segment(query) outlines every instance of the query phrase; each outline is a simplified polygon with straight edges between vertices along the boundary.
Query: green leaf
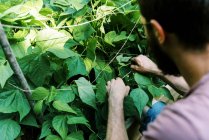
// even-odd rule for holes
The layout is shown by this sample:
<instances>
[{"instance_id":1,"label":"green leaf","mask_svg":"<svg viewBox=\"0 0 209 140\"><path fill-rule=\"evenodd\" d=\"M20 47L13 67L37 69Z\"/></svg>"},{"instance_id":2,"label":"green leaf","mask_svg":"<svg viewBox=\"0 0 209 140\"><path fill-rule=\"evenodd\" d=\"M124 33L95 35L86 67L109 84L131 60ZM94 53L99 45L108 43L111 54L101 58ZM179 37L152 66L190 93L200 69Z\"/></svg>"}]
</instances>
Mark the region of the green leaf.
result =
<instances>
[{"instance_id":1,"label":"green leaf","mask_svg":"<svg viewBox=\"0 0 209 140\"><path fill-rule=\"evenodd\" d=\"M81 26L74 27L73 32L73 36L75 40L79 42L82 41L87 40L89 37L90 39L90 37L95 31L93 27L92 27L90 23L86 24L85 24ZM85 22L84 20L83 22Z\"/></svg>"},{"instance_id":2,"label":"green leaf","mask_svg":"<svg viewBox=\"0 0 209 140\"><path fill-rule=\"evenodd\" d=\"M99 103L104 103L106 101L107 97L106 83L107 82L103 79L102 78L96 86L97 90L96 91L96 98Z\"/></svg>"},{"instance_id":3,"label":"green leaf","mask_svg":"<svg viewBox=\"0 0 209 140\"><path fill-rule=\"evenodd\" d=\"M51 131L50 127L51 129L51 122L52 121L48 120L46 121L42 124L41 133L41 134L39 138L40 139L41 139L52 134ZM49 139L49 138L48 137L48 139ZM53 140L54 140L54 139L53 138Z\"/></svg>"},{"instance_id":4,"label":"green leaf","mask_svg":"<svg viewBox=\"0 0 209 140\"><path fill-rule=\"evenodd\" d=\"M80 44L72 39L69 39L65 44L65 46L63 47L70 49L75 46L80 45Z\"/></svg>"},{"instance_id":5,"label":"green leaf","mask_svg":"<svg viewBox=\"0 0 209 140\"><path fill-rule=\"evenodd\" d=\"M64 59L74 56L78 55L77 54L71 50L64 47L65 45L65 44L69 38L72 38L70 34L65 34L56 30L50 29L45 29L38 32L38 33L36 37L36 47L38 47L41 51L41 53L45 53L47 51L52 53L59 58Z\"/></svg>"},{"instance_id":6,"label":"green leaf","mask_svg":"<svg viewBox=\"0 0 209 140\"><path fill-rule=\"evenodd\" d=\"M119 34L121 35L117 35L115 31L111 31L109 32L105 35L105 39L104 39L106 43L110 44L110 45L114 46L116 45L112 44L120 41L128 39L127 38L126 33L127 32L123 31Z\"/></svg>"},{"instance_id":7,"label":"green leaf","mask_svg":"<svg viewBox=\"0 0 209 140\"><path fill-rule=\"evenodd\" d=\"M37 86L43 86L44 82L46 82L45 80L51 75L50 68L50 64L48 60L44 57L42 56L38 56L40 57L35 58L35 60L32 60L31 63L25 65L29 65L27 72L27 75L32 82Z\"/></svg>"},{"instance_id":8,"label":"green leaf","mask_svg":"<svg viewBox=\"0 0 209 140\"><path fill-rule=\"evenodd\" d=\"M59 111L63 111L75 114L77 114L68 104L60 101L54 101L53 103L53 107Z\"/></svg>"},{"instance_id":9,"label":"green leaf","mask_svg":"<svg viewBox=\"0 0 209 140\"><path fill-rule=\"evenodd\" d=\"M70 78L76 75L82 74L80 75L86 75L87 73L85 65L82 58L81 58L77 56L75 57L68 58L65 62L65 66L67 67L67 78Z\"/></svg>"},{"instance_id":10,"label":"green leaf","mask_svg":"<svg viewBox=\"0 0 209 140\"><path fill-rule=\"evenodd\" d=\"M0 83L2 88L3 88L6 82L13 74L13 72L11 68L10 67L9 63L5 60L0 60L0 74L1 72L0 77Z\"/></svg>"},{"instance_id":11,"label":"green leaf","mask_svg":"<svg viewBox=\"0 0 209 140\"><path fill-rule=\"evenodd\" d=\"M162 88L162 92L164 96L173 101L174 101L174 98L171 93L167 88L163 87Z\"/></svg>"},{"instance_id":12,"label":"green leaf","mask_svg":"<svg viewBox=\"0 0 209 140\"><path fill-rule=\"evenodd\" d=\"M65 139L67 136L68 130L67 121L67 117L64 115L57 115L59 116L55 116L53 119L52 123L53 127L58 133L62 138L63 139Z\"/></svg>"},{"instance_id":13,"label":"green leaf","mask_svg":"<svg viewBox=\"0 0 209 140\"><path fill-rule=\"evenodd\" d=\"M19 112L20 116L20 121L29 113L30 109L28 102L24 95L18 90L10 90L12 91L8 91L0 93L0 112L4 113L8 113Z\"/></svg>"},{"instance_id":14,"label":"green leaf","mask_svg":"<svg viewBox=\"0 0 209 140\"><path fill-rule=\"evenodd\" d=\"M89 81L88 81L84 78L83 77L79 78L79 79L75 81L78 87L79 97L81 98L82 102L83 102L92 107L95 109L97 109L96 104L96 97L93 89L92 86Z\"/></svg>"},{"instance_id":15,"label":"green leaf","mask_svg":"<svg viewBox=\"0 0 209 140\"><path fill-rule=\"evenodd\" d=\"M39 125L38 125L35 117L31 114L31 113L27 115L20 123L20 124L24 125L31 126L39 128Z\"/></svg>"},{"instance_id":16,"label":"green leaf","mask_svg":"<svg viewBox=\"0 0 209 140\"><path fill-rule=\"evenodd\" d=\"M53 85L50 90L50 93L46 101L47 105L48 104L55 100L57 94L57 90Z\"/></svg>"},{"instance_id":17,"label":"green leaf","mask_svg":"<svg viewBox=\"0 0 209 140\"><path fill-rule=\"evenodd\" d=\"M70 50L66 48L50 48L46 50L52 53L58 57L58 58L65 59L71 57L79 55L77 54L71 50Z\"/></svg>"},{"instance_id":18,"label":"green leaf","mask_svg":"<svg viewBox=\"0 0 209 140\"><path fill-rule=\"evenodd\" d=\"M12 49L16 57L20 59L21 58L25 57L27 55L27 51L28 49L31 45L30 41L29 40L25 40L21 42L18 41L17 43L13 44L11 44Z\"/></svg>"},{"instance_id":19,"label":"green leaf","mask_svg":"<svg viewBox=\"0 0 209 140\"><path fill-rule=\"evenodd\" d=\"M125 63L126 63L130 61L131 57L124 57L123 54L118 56L117 55L116 59L120 65L125 66L124 62Z\"/></svg>"},{"instance_id":20,"label":"green leaf","mask_svg":"<svg viewBox=\"0 0 209 140\"><path fill-rule=\"evenodd\" d=\"M74 93L72 88L71 87L63 86L60 91L59 89L58 92L55 98L55 100L61 101L61 102L65 103L69 103L73 101L74 101L75 97L75 93Z\"/></svg>"},{"instance_id":21,"label":"green leaf","mask_svg":"<svg viewBox=\"0 0 209 140\"><path fill-rule=\"evenodd\" d=\"M81 131L77 131L79 132L74 132L69 134L66 139L67 140L84 140L83 132Z\"/></svg>"},{"instance_id":22,"label":"green leaf","mask_svg":"<svg viewBox=\"0 0 209 140\"><path fill-rule=\"evenodd\" d=\"M34 100L45 100L49 95L49 90L46 90L48 89L41 87L39 87L35 89L32 93L32 97L30 97Z\"/></svg>"},{"instance_id":23,"label":"green leaf","mask_svg":"<svg viewBox=\"0 0 209 140\"><path fill-rule=\"evenodd\" d=\"M0 139L3 140L14 140L20 133L21 128L20 127L18 123L12 120L8 119L4 120L0 120L0 134L1 138Z\"/></svg>"},{"instance_id":24,"label":"green leaf","mask_svg":"<svg viewBox=\"0 0 209 140\"><path fill-rule=\"evenodd\" d=\"M99 83L100 79L104 79L106 82L109 81L115 77L114 74L114 72L112 68L107 64L103 62L97 62L95 67L94 68L95 72L95 76L98 77L98 76L101 78L97 79L97 83L98 81Z\"/></svg>"},{"instance_id":25,"label":"green leaf","mask_svg":"<svg viewBox=\"0 0 209 140\"><path fill-rule=\"evenodd\" d=\"M160 87L160 88L153 86L155 85L151 85L148 87L148 91L152 94L153 98L158 98L162 96L162 95L168 98L169 99L174 101L174 99L169 90L164 87Z\"/></svg>"},{"instance_id":26,"label":"green leaf","mask_svg":"<svg viewBox=\"0 0 209 140\"><path fill-rule=\"evenodd\" d=\"M95 53L97 45L97 39L95 38L93 38L88 41L87 53L86 57L91 60L94 61L95 61L96 55Z\"/></svg>"},{"instance_id":27,"label":"green leaf","mask_svg":"<svg viewBox=\"0 0 209 140\"><path fill-rule=\"evenodd\" d=\"M90 127L89 122L85 117L80 117L68 116L67 119L68 117L67 124L72 124L70 125L75 124L82 124L87 126Z\"/></svg>"},{"instance_id":28,"label":"green leaf","mask_svg":"<svg viewBox=\"0 0 209 140\"><path fill-rule=\"evenodd\" d=\"M86 68L86 70L89 74L90 72L94 66L94 62L90 59L89 58L85 58L84 61Z\"/></svg>"},{"instance_id":29,"label":"green leaf","mask_svg":"<svg viewBox=\"0 0 209 140\"><path fill-rule=\"evenodd\" d=\"M34 108L34 112L37 114L41 114L43 109L43 100L38 101L36 104L35 102Z\"/></svg>"},{"instance_id":30,"label":"green leaf","mask_svg":"<svg viewBox=\"0 0 209 140\"><path fill-rule=\"evenodd\" d=\"M29 55L28 55L18 60L18 62L22 70L25 74L30 72L30 67L33 67L34 61L37 61L38 57L38 54L31 54Z\"/></svg>"},{"instance_id":31,"label":"green leaf","mask_svg":"<svg viewBox=\"0 0 209 140\"><path fill-rule=\"evenodd\" d=\"M63 140L58 136L54 135L51 135L47 136L45 140Z\"/></svg>"},{"instance_id":32,"label":"green leaf","mask_svg":"<svg viewBox=\"0 0 209 140\"><path fill-rule=\"evenodd\" d=\"M140 117L142 113L144 108L148 102L149 101L149 97L148 96L141 88L136 88L138 89L133 89L130 94L130 96L131 96L138 111L140 115Z\"/></svg>"},{"instance_id":33,"label":"green leaf","mask_svg":"<svg viewBox=\"0 0 209 140\"><path fill-rule=\"evenodd\" d=\"M152 80L151 82L150 78L147 77L138 73L135 73L134 76L134 78L138 85L143 85L144 86L151 85L152 84Z\"/></svg>"},{"instance_id":34,"label":"green leaf","mask_svg":"<svg viewBox=\"0 0 209 140\"><path fill-rule=\"evenodd\" d=\"M33 14L33 15L37 15L41 9L43 5L43 1L42 0L38 0L34 1L32 0L30 0L28 1L23 4L22 3L18 5L12 7L8 9L4 12L1 15L0 13L0 18L4 18L4 20L8 20L9 22L13 22L17 20L26 18Z\"/></svg>"},{"instance_id":35,"label":"green leaf","mask_svg":"<svg viewBox=\"0 0 209 140\"><path fill-rule=\"evenodd\" d=\"M124 100L124 113L126 117L129 117L138 116L138 113L135 105L133 99L129 96L127 96Z\"/></svg>"},{"instance_id":36,"label":"green leaf","mask_svg":"<svg viewBox=\"0 0 209 140\"><path fill-rule=\"evenodd\" d=\"M64 8L65 7L67 7L71 9L75 9L77 11L81 9L87 4L88 4L89 0L57 0L53 3L58 6L59 5Z\"/></svg>"},{"instance_id":37,"label":"green leaf","mask_svg":"<svg viewBox=\"0 0 209 140\"><path fill-rule=\"evenodd\" d=\"M163 96L163 92L162 89L154 86L155 85L150 85L149 87L148 85L148 90L152 95L154 98L159 98L162 94Z\"/></svg>"}]
</instances>

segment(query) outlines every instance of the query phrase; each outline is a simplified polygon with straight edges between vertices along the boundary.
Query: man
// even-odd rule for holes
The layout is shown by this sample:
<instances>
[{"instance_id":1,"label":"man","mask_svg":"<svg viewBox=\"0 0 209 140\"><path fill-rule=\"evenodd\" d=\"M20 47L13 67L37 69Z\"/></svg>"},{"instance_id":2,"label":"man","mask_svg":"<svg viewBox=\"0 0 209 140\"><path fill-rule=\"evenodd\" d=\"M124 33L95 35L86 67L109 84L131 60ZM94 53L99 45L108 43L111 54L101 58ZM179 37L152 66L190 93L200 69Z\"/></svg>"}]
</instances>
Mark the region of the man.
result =
<instances>
[{"instance_id":1,"label":"man","mask_svg":"<svg viewBox=\"0 0 209 140\"><path fill-rule=\"evenodd\" d=\"M166 107L153 123L148 126L148 130L143 133L142 140L209 140L209 134L208 132L209 128L209 49L209 0L140 0L140 7L143 18L142 17L142 22L145 26L151 52L153 52L155 59L155 61L164 74L177 76L182 75L191 89L186 95L185 98L173 104ZM124 123L123 108L123 103L124 97L128 95L130 88L123 83L122 79L118 78L108 82L107 87L109 98L109 110L108 121L107 140L128 140L128 138ZM143 68L140 66L144 61L139 58L141 61L138 66L131 66L136 70L143 72ZM150 71L162 76L161 72L153 70L157 68L152 68ZM150 65L148 63L142 66Z\"/></svg>"}]
</instances>

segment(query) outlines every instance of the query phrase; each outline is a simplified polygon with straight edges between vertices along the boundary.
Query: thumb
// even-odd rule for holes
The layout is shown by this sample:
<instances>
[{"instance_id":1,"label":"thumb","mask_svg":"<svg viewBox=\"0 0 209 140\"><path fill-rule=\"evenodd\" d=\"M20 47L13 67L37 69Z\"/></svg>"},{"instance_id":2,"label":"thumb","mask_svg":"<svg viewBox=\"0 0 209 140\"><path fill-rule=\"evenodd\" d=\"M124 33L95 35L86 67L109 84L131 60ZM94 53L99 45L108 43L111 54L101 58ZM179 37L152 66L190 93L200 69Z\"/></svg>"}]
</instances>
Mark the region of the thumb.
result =
<instances>
[{"instance_id":1,"label":"thumb","mask_svg":"<svg viewBox=\"0 0 209 140\"><path fill-rule=\"evenodd\" d=\"M126 96L128 96L130 89L130 87L128 86L126 86Z\"/></svg>"}]
</instances>

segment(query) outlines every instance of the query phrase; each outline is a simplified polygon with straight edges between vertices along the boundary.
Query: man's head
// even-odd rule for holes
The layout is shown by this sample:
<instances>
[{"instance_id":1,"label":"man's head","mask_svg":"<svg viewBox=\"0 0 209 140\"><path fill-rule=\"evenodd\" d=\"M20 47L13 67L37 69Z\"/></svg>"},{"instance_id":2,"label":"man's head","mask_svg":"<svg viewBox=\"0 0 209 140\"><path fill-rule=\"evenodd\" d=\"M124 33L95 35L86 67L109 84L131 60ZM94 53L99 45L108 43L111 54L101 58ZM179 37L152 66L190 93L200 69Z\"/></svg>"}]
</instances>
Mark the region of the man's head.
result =
<instances>
[{"instance_id":1,"label":"man's head","mask_svg":"<svg viewBox=\"0 0 209 140\"><path fill-rule=\"evenodd\" d=\"M162 69L164 73L171 74L180 74L174 62L174 54L175 50L181 47L182 50L188 51L200 51L204 50L209 41L209 0L139 0L141 12L146 21L146 25L147 29L148 39L150 43L151 49L154 53L155 58L158 65L160 69Z\"/></svg>"}]
</instances>

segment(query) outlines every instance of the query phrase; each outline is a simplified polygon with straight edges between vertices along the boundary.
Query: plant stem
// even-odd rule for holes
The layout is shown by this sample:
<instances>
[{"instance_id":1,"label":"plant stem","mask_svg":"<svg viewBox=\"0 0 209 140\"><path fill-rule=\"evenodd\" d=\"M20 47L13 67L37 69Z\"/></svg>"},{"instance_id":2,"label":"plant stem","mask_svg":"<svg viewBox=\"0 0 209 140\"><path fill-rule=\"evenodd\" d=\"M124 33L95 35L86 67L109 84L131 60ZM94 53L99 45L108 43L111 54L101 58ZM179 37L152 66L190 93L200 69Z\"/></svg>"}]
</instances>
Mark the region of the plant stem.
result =
<instances>
[{"instance_id":1,"label":"plant stem","mask_svg":"<svg viewBox=\"0 0 209 140\"><path fill-rule=\"evenodd\" d=\"M7 38L6 33L5 33L2 25L0 21L0 44L2 48L6 58L7 59L9 63L11 68L18 79L24 92L27 99L31 108L32 111L33 109L33 104L34 104L32 100L31 101L31 96L32 94L29 86L24 75L23 74L23 73L20 67L12 50L9 42Z\"/></svg>"}]
</instances>

